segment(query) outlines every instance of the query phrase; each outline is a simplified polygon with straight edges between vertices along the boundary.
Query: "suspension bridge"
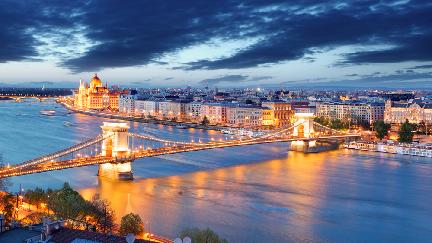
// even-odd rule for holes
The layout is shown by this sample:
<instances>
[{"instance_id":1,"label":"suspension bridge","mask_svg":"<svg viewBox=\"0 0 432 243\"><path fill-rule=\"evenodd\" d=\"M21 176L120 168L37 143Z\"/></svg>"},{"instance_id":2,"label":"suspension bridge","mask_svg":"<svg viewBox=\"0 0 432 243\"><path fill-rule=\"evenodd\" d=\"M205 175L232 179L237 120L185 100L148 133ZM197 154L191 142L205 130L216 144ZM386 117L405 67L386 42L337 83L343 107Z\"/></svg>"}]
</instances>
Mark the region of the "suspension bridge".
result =
<instances>
[{"instance_id":1,"label":"suspension bridge","mask_svg":"<svg viewBox=\"0 0 432 243\"><path fill-rule=\"evenodd\" d=\"M102 133L92 138L59 151L13 165L5 167L0 170L0 178L12 177L57 170L93 165L99 165L98 175L115 179L133 179L132 164L133 161L144 158L171 154L230 147L270 143L287 142L293 142L293 144L304 146L315 146L316 141L333 139L334 140L342 140L359 137L359 134L349 133L344 133L324 126L314 122L312 114L296 114L297 121L290 126L274 130L258 137L234 138L227 140L222 139L218 140L210 139L210 141L174 141L156 137L151 135L134 133L129 132L129 127L128 123L118 123L104 122L101 127Z\"/></svg>"}]
</instances>

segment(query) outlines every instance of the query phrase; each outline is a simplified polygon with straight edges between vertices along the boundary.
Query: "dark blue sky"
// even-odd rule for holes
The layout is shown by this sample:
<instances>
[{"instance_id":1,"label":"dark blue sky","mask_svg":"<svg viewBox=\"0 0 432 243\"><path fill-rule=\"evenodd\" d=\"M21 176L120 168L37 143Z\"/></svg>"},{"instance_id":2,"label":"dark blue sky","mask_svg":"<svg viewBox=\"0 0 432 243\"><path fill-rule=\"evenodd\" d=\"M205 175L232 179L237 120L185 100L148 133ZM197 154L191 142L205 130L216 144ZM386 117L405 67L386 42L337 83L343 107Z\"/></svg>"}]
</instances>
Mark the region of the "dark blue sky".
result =
<instances>
[{"instance_id":1,"label":"dark blue sky","mask_svg":"<svg viewBox=\"0 0 432 243\"><path fill-rule=\"evenodd\" d=\"M222 86L308 85L315 84L408 87L413 86L432 85L432 1L324 1L280 1L276 0L224 1L197 0L111 1L22 1L6 0L0 2L0 82L6 83L47 81L60 83L77 82L79 78L88 80L93 72L98 72L103 79L113 84L151 86L217 85Z\"/></svg>"}]
</instances>

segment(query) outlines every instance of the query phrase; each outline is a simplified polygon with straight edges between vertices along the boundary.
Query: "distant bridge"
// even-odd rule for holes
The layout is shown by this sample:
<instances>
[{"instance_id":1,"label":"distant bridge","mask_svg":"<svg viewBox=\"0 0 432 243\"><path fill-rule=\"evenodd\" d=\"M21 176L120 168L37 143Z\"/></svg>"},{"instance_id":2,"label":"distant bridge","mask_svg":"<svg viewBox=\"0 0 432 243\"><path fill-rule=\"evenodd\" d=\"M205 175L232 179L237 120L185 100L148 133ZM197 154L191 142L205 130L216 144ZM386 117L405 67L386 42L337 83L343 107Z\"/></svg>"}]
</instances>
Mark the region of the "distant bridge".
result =
<instances>
[{"instance_id":1,"label":"distant bridge","mask_svg":"<svg viewBox=\"0 0 432 243\"><path fill-rule=\"evenodd\" d=\"M0 98L8 98L13 99L16 101L20 101L23 99L36 99L40 101L42 101L46 99L54 98L58 98L62 96L48 95L32 95L30 94L16 95L0 94Z\"/></svg>"},{"instance_id":2,"label":"distant bridge","mask_svg":"<svg viewBox=\"0 0 432 243\"><path fill-rule=\"evenodd\" d=\"M117 179L133 179L131 162L137 159L179 153L221 148L270 143L296 141L296 144L314 145L316 141L334 139L340 140L359 137L359 134L354 134L344 133L321 125L313 122L311 115L298 115L297 120L292 126L275 130L264 135L257 137L240 138L229 140L191 141L190 142L169 140L143 134L130 133L128 123L112 123L104 122L102 129L102 134L80 143L56 152L11 166L9 166L0 170L0 178L11 177L56 170L86 166L99 164L99 175Z\"/></svg>"}]
</instances>

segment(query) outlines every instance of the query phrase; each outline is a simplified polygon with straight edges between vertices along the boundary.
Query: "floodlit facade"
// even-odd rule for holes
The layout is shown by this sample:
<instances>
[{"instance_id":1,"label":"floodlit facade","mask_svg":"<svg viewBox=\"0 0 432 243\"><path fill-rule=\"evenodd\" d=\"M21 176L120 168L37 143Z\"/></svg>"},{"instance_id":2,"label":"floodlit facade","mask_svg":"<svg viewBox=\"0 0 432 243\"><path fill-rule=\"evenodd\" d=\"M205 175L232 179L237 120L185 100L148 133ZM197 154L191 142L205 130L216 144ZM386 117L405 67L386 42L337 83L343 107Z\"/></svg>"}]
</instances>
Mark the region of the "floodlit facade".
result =
<instances>
[{"instance_id":1,"label":"floodlit facade","mask_svg":"<svg viewBox=\"0 0 432 243\"><path fill-rule=\"evenodd\" d=\"M316 115L319 116L331 119L338 119L343 120L352 119L352 120L356 119L368 122L368 123L373 124L375 121L384 119L384 104L380 103L361 103L339 102L325 102L321 103L316 103Z\"/></svg>"},{"instance_id":2,"label":"floodlit facade","mask_svg":"<svg viewBox=\"0 0 432 243\"><path fill-rule=\"evenodd\" d=\"M201 108L201 118L202 120L205 116L212 124L226 124L227 120L227 105L225 104L216 103L212 103L210 104L203 104Z\"/></svg>"},{"instance_id":3,"label":"floodlit facade","mask_svg":"<svg viewBox=\"0 0 432 243\"><path fill-rule=\"evenodd\" d=\"M102 109L118 110L119 106L119 99L120 93L116 91L112 91L108 89L107 85L104 86L102 82L96 73L89 84L85 84L81 79L79 89L75 92L74 101L74 106L79 109L85 109L104 110Z\"/></svg>"},{"instance_id":4,"label":"floodlit facade","mask_svg":"<svg viewBox=\"0 0 432 243\"><path fill-rule=\"evenodd\" d=\"M159 109L158 102L153 100L141 100L137 99L136 101L135 99L135 112L146 116L156 116L158 113Z\"/></svg>"},{"instance_id":5,"label":"floodlit facade","mask_svg":"<svg viewBox=\"0 0 432 243\"><path fill-rule=\"evenodd\" d=\"M432 124L432 103L414 102L394 102L390 100L386 102L385 107L384 120L386 123L399 124L404 123L408 119L409 122L418 124L424 122L427 124Z\"/></svg>"},{"instance_id":6,"label":"floodlit facade","mask_svg":"<svg viewBox=\"0 0 432 243\"><path fill-rule=\"evenodd\" d=\"M237 127L251 127L251 128L263 126L265 122L267 124L271 122L271 110L267 108L257 107L242 107L227 107L227 125ZM264 112L267 112L270 116L266 117L266 121L263 123Z\"/></svg>"},{"instance_id":7,"label":"floodlit facade","mask_svg":"<svg viewBox=\"0 0 432 243\"><path fill-rule=\"evenodd\" d=\"M119 96L119 111L123 113L135 113L135 102L136 96L134 95L123 94Z\"/></svg>"},{"instance_id":8,"label":"floodlit facade","mask_svg":"<svg viewBox=\"0 0 432 243\"><path fill-rule=\"evenodd\" d=\"M186 112L188 117L195 120L200 118L202 113L202 103L200 102L191 102L187 104Z\"/></svg>"},{"instance_id":9,"label":"floodlit facade","mask_svg":"<svg viewBox=\"0 0 432 243\"><path fill-rule=\"evenodd\" d=\"M294 119L294 111L291 106L291 104L287 102L277 101L266 101L262 102L262 107L270 109L272 112L272 114L268 114L268 112L266 112L266 119L264 119L267 124L265 124L277 126L275 127L287 126L293 123ZM269 117L268 119L267 117L268 115ZM273 120L273 122L270 121ZM273 116L272 118L270 117Z\"/></svg>"}]
</instances>

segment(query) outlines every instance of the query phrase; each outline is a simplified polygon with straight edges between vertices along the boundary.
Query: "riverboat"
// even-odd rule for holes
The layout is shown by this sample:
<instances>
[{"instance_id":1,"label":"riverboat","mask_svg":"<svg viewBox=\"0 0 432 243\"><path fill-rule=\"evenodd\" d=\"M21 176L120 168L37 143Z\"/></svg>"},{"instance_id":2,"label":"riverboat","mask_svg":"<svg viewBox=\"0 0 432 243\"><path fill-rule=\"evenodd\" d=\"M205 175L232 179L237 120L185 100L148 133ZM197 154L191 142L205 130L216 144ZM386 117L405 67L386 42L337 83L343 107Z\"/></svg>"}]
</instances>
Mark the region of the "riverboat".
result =
<instances>
[{"instance_id":1,"label":"riverboat","mask_svg":"<svg viewBox=\"0 0 432 243\"><path fill-rule=\"evenodd\" d=\"M345 145L346 148L359 150L370 151L395 154L408 155L432 158L432 144L429 143L425 144L414 144L394 143L390 142L384 143L369 142L365 141L355 142L355 141Z\"/></svg>"},{"instance_id":2,"label":"riverboat","mask_svg":"<svg viewBox=\"0 0 432 243\"><path fill-rule=\"evenodd\" d=\"M55 115L56 111L54 110L42 110L41 109L40 114L48 116L52 116Z\"/></svg>"}]
</instances>

